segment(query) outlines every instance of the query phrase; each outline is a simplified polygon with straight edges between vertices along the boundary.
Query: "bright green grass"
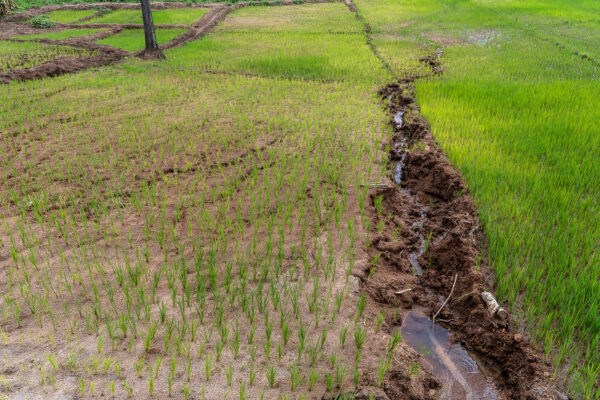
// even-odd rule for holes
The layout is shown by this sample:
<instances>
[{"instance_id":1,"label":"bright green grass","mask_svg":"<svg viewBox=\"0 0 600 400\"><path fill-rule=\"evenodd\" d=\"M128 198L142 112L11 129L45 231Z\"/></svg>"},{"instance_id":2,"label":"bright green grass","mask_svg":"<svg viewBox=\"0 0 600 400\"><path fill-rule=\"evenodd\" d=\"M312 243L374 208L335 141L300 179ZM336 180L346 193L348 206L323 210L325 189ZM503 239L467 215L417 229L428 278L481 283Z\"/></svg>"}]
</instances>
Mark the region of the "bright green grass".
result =
<instances>
[{"instance_id":1,"label":"bright green grass","mask_svg":"<svg viewBox=\"0 0 600 400\"><path fill-rule=\"evenodd\" d=\"M103 31L105 29L68 29L60 31L54 32L49 32L31 35L19 36L20 39L31 39L42 38L58 40L64 39L72 37L84 36Z\"/></svg>"},{"instance_id":2,"label":"bright green grass","mask_svg":"<svg viewBox=\"0 0 600 400\"><path fill-rule=\"evenodd\" d=\"M423 76L429 72L428 67L418 60L424 55L424 44L410 37L400 35L396 35L384 33L374 35L373 42L376 47L378 52L388 64L394 73L399 76Z\"/></svg>"},{"instance_id":3,"label":"bright green grass","mask_svg":"<svg viewBox=\"0 0 600 400\"><path fill-rule=\"evenodd\" d=\"M125 30L120 33L98 41L97 43L108 45L132 52L134 51L141 50L145 47L144 31L141 29L131 29L129 30ZM186 31L183 29L156 29L156 35L158 44L166 43Z\"/></svg>"},{"instance_id":4,"label":"bright green grass","mask_svg":"<svg viewBox=\"0 0 600 400\"><path fill-rule=\"evenodd\" d=\"M34 67L58 57L74 57L91 55L93 52L76 49L66 46L55 46L31 42L22 43L18 42L0 41L0 72L5 72L13 69Z\"/></svg>"},{"instance_id":5,"label":"bright green grass","mask_svg":"<svg viewBox=\"0 0 600 400\"><path fill-rule=\"evenodd\" d=\"M140 10L114 10L98 17L86 21L82 24L95 23L108 23L131 24L138 24L142 23L142 18Z\"/></svg>"},{"instance_id":6,"label":"bright green grass","mask_svg":"<svg viewBox=\"0 0 600 400\"><path fill-rule=\"evenodd\" d=\"M391 78L383 66L373 55L364 41L364 35L356 34L340 35L291 33L285 32L275 35L263 33L231 33L220 32L211 35L202 40L187 44L181 50L168 57L175 63L194 55L194 61L199 68L219 71L244 72L263 75L291 77L312 79L361 80L383 83Z\"/></svg>"},{"instance_id":7,"label":"bright green grass","mask_svg":"<svg viewBox=\"0 0 600 400\"><path fill-rule=\"evenodd\" d=\"M198 20L210 10L207 8L187 8L185 9L177 9L159 10L153 11L153 20L155 24L189 25L190 25Z\"/></svg>"},{"instance_id":8,"label":"bright green grass","mask_svg":"<svg viewBox=\"0 0 600 400\"><path fill-rule=\"evenodd\" d=\"M95 14L98 10L58 10L52 12L48 14L50 21L57 23L73 23L78 20Z\"/></svg>"},{"instance_id":9,"label":"bright green grass","mask_svg":"<svg viewBox=\"0 0 600 400\"><path fill-rule=\"evenodd\" d=\"M392 78L366 44L363 33L332 34L327 31L344 32L358 32L361 23L341 4L325 4L277 7L254 7L239 10L233 13L218 27L216 32L200 40L187 44L172 54L167 55L173 64L193 59L198 68L228 72L241 72L268 76L302 78L306 79L367 81L382 85ZM275 29L277 34L269 33Z\"/></svg>"},{"instance_id":10,"label":"bright green grass","mask_svg":"<svg viewBox=\"0 0 600 400\"><path fill-rule=\"evenodd\" d=\"M357 33L362 32L362 26L352 13L348 12L347 7L339 2L329 4L311 4L266 8L259 6L247 7L234 11L215 31L242 32L284 32L288 31L321 33L326 32L336 32Z\"/></svg>"},{"instance_id":11,"label":"bright green grass","mask_svg":"<svg viewBox=\"0 0 600 400\"><path fill-rule=\"evenodd\" d=\"M188 8L184 9L179 9L157 10L153 11L153 20L156 25L166 24L175 25L189 25L196 21L209 11L207 8ZM116 10L99 17L89 20L83 23L109 23L132 24L143 24L141 10Z\"/></svg>"},{"instance_id":12,"label":"bright green grass","mask_svg":"<svg viewBox=\"0 0 600 400\"><path fill-rule=\"evenodd\" d=\"M440 77L417 81L418 101L438 141L464 176L475 198L489 243L489 260L495 272L498 296L509 303L544 351L553 358L557 372L565 361L570 367L566 377L574 392L586 399L597 398L600 375L600 250L600 130L600 69L595 60L583 59L574 52L598 58L600 6L598 2L582 1L575 3L557 0L539 1L436 1L357 0L359 10L379 34L374 37L381 53L399 75L422 68L408 60L414 60L414 54L431 54L444 49L441 61L445 71ZM382 44L383 38L399 36L398 41L390 40Z\"/></svg>"}]
</instances>

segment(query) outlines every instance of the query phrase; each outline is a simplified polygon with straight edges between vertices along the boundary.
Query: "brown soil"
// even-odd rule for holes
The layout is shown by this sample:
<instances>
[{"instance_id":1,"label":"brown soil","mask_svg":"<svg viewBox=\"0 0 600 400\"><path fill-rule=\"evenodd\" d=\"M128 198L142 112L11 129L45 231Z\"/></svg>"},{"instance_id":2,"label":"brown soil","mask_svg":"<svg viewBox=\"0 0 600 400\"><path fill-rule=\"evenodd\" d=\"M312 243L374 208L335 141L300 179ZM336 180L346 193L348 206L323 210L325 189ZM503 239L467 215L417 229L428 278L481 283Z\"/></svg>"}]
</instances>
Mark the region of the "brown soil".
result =
<instances>
[{"instance_id":1,"label":"brown soil","mask_svg":"<svg viewBox=\"0 0 600 400\"><path fill-rule=\"evenodd\" d=\"M8 17L0 23L0 40L4 40L11 37L25 35L30 35L43 33L57 31L62 30L56 26L48 29L34 28L29 24L24 24L13 22L9 22L5 20L9 18Z\"/></svg>"},{"instance_id":2,"label":"brown soil","mask_svg":"<svg viewBox=\"0 0 600 400\"><path fill-rule=\"evenodd\" d=\"M458 277L453 296L437 317L437 321L453 334L453 338L482 360L494 374L495 381L502 394L511 399L567 399L566 395L550 380L550 365L518 334L511 318L506 324L500 324L492 319L481 296L482 290L491 290L486 284L484 273L488 267L484 256L485 242L473 200L460 176L437 145L428 125L423 119L415 102L413 79L407 79L385 86L380 93L391 116L403 111L404 122L399 128L392 118L395 134L390 143L389 158L392 169L398 160L404 159L401 188L394 185L379 185L371 191L373 237L369 251L370 259L379 261L366 265L360 277L363 289L370 294L375 307L391 310L398 306L405 312L416 307L431 315L438 311L451 291L455 276ZM421 253L423 238L427 238L426 249L417 260L423 271L421 276L416 275L407 256ZM422 58L436 73L442 70L436 56ZM388 329L395 330L400 323L386 319ZM378 197L383 201L377 210L375 206ZM391 398L406 398L392 394L386 389ZM400 294L396 292L409 288L413 290Z\"/></svg>"},{"instance_id":3,"label":"brown soil","mask_svg":"<svg viewBox=\"0 0 600 400\"><path fill-rule=\"evenodd\" d=\"M100 35L108 36L120 30L116 29L109 32L103 32L92 35L80 37L74 37L62 40L42 39L35 39L36 42L54 45L68 45L75 48L96 51L101 54L85 57L61 57L44 63L35 67L17 69L4 73L0 73L0 83L7 83L13 80L18 80L18 81L58 76L69 73L73 73L93 67L102 66L112 64L121 60L130 53L110 46L94 43L93 40L97 40ZM19 40L13 39L13 41L21 41Z\"/></svg>"},{"instance_id":4,"label":"brown soil","mask_svg":"<svg viewBox=\"0 0 600 400\"><path fill-rule=\"evenodd\" d=\"M69 73L77 72L83 70L93 67L108 65L119 61L123 57L111 56L105 54L95 56L74 58L75 57L63 57L52 60L35 67L29 68L18 69L5 73L0 74L0 83L8 83L13 80L22 81L22 80L39 79L47 77L53 77Z\"/></svg>"}]
</instances>

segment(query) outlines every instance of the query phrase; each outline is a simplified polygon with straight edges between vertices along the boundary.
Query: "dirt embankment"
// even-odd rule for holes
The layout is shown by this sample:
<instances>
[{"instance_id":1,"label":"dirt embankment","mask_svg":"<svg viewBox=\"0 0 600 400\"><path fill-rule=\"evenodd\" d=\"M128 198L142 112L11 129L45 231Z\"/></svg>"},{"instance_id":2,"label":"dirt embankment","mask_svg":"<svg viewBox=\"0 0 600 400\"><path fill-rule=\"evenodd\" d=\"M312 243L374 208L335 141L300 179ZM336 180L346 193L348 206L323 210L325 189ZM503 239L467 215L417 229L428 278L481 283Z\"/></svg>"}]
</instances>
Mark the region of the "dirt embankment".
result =
<instances>
[{"instance_id":1,"label":"dirt embankment","mask_svg":"<svg viewBox=\"0 0 600 400\"><path fill-rule=\"evenodd\" d=\"M373 238L368 252L372 263L366 266L361 276L362 288L369 294L375 305L387 311L386 325L390 332L399 329L403 319L391 319L388 311L400 307L405 316L410 310L419 310L431 317L447 302L434 320L450 332L452 341L459 343L478 359L479 363L493 379L501 397L512 399L568 399L550 378L551 367L516 330L510 315L505 322L493 318L481 296L482 291L490 291L484 275L488 268L485 255L485 242L473 200L460 175L453 167L437 144L415 101L414 90L414 77L391 84L381 89L380 94L390 115L395 134L389 144L389 162L393 184L376 185L371 192ZM420 60L428 65L433 73L442 72L436 54Z\"/></svg>"}]
</instances>

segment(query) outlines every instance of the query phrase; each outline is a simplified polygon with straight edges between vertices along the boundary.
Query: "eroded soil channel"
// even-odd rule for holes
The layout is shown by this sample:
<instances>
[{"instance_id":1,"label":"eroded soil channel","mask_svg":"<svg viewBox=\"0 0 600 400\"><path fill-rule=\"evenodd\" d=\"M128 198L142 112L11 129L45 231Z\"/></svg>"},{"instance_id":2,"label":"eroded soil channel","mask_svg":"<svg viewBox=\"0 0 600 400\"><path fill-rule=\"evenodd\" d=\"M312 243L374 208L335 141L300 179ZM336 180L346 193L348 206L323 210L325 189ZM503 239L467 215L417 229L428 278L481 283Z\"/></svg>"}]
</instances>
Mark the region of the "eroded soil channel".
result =
<instances>
[{"instance_id":1,"label":"eroded soil channel","mask_svg":"<svg viewBox=\"0 0 600 400\"><path fill-rule=\"evenodd\" d=\"M437 145L415 102L414 78L406 78L382 88L380 94L389 113L394 135L387 148L389 156L390 184L376 185L370 191L373 236L368 251L371 262L360 276L362 287L371 297L374 307L385 311L385 328L391 333L400 330L405 342L421 354L422 364L442 383L442 390L424 394L422 398L465 399L567 399L550 378L550 366L516 329L510 316L499 318L482 298L482 292L491 291L484 274L487 270L484 239L473 200L461 177L452 166ZM402 395L390 380L384 390L390 399L416 398ZM435 74L441 72L437 59L439 55L422 59Z\"/></svg>"}]
</instances>

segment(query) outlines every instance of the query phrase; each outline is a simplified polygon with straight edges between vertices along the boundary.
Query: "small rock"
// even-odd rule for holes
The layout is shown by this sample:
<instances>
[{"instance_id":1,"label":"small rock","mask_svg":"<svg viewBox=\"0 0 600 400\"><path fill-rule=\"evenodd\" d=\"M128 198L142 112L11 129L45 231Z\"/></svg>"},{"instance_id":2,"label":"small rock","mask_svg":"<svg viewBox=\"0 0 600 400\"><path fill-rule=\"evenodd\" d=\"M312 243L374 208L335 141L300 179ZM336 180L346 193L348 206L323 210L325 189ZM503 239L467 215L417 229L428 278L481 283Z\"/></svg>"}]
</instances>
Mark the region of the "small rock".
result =
<instances>
[{"instance_id":1,"label":"small rock","mask_svg":"<svg viewBox=\"0 0 600 400\"><path fill-rule=\"evenodd\" d=\"M431 389L429 390L429 394L431 397L435 396L436 392L436 390L435 389Z\"/></svg>"},{"instance_id":2,"label":"small rock","mask_svg":"<svg viewBox=\"0 0 600 400\"><path fill-rule=\"evenodd\" d=\"M522 342L523 338L524 337L520 334L515 334L514 337L515 342L519 343Z\"/></svg>"}]
</instances>

